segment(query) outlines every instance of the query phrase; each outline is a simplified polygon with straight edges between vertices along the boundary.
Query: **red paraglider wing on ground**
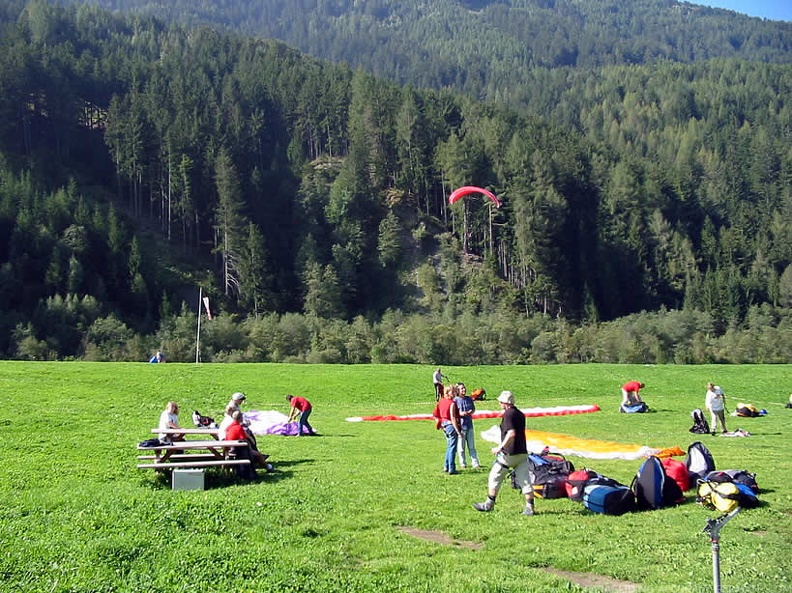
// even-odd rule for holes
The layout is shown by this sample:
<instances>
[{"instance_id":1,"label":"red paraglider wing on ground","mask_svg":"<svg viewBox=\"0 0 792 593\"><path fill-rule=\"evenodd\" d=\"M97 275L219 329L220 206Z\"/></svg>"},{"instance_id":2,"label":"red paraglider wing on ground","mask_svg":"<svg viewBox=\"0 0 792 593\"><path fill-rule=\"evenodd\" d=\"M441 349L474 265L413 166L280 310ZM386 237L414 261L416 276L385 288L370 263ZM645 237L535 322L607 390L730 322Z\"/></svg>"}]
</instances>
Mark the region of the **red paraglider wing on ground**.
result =
<instances>
[{"instance_id":1,"label":"red paraglider wing on ground","mask_svg":"<svg viewBox=\"0 0 792 593\"><path fill-rule=\"evenodd\" d=\"M461 198L472 193L479 193L484 195L491 199L499 209L501 203L493 193L483 188L475 186L463 186L453 191L449 198L449 204L453 204Z\"/></svg>"}]
</instances>

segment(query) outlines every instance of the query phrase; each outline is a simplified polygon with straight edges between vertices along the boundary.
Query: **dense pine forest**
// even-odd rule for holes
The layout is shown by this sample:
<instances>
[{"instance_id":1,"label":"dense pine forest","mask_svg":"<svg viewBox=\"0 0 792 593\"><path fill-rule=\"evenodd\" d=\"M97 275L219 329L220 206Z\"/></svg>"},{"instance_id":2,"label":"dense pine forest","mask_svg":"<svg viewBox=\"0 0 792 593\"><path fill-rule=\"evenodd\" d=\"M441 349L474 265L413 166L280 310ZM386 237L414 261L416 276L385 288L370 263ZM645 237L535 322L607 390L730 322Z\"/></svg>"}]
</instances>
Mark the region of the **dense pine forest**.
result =
<instances>
[{"instance_id":1,"label":"dense pine forest","mask_svg":"<svg viewBox=\"0 0 792 593\"><path fill-rule=\"evenodd\" d=\"M448 364L612 361L633 362L788 362L792 356L792 72L789 62L792 27L692 5L655 1L615 4L606 2L418 3L359 2L376 32L391 22L405 52L394 51L391 37L361 36L354 53L375 61L358 63L329 49L343 39L349 2L233 3L237 13L223 12L224 2L191 2L193 21L252 26L247 36L176 20L180 2L171 3L171 20L35 1L4 3L0 15L0 228L0 356L33 359L141 360L158 348L172 360L194 360L198 286L209 296L215 317L202 325L201 356L204 360L348 362L410 362ZM303 25L305 42L328 44L323 56L346 61L350 66L308 56L265 36L264 22ZM500 210L475 195L449 207L446 197L455 186L485 186L503 199ZM456 79L445 79L439 52L457 59L478 55ZM375 64L378 44L405 62L402 70ZM339 29L310 23L329 11ZM513 35L494 35L480 24L513 29ZM431 6L434 19L409 17ZM430 28L445 23L447 39ZM300 6L303 20L286 18ZM417 75L422 53L427 72ZM508 52L509 42L525 55Z\"/></svg>"}]
</instances>

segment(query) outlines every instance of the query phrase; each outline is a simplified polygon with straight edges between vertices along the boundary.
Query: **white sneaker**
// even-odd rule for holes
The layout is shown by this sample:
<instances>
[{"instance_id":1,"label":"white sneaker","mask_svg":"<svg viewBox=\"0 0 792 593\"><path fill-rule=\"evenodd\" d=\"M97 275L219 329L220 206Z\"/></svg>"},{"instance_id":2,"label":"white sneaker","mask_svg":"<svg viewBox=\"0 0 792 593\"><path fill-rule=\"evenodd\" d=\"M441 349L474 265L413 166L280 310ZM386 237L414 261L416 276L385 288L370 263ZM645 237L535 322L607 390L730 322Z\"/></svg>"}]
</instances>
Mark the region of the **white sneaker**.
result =
<instances>
[{"instance_id":1,"label":"white sneaker","mask_svg":"<svg viewBox=\"0 0 792 593\"><path fill-rule=\"evenodd\" d=\"M477 461L474 461L472 464L472 468L475 469L480 469L481 466L480 465Z\"/></svg>"}]
</instances>

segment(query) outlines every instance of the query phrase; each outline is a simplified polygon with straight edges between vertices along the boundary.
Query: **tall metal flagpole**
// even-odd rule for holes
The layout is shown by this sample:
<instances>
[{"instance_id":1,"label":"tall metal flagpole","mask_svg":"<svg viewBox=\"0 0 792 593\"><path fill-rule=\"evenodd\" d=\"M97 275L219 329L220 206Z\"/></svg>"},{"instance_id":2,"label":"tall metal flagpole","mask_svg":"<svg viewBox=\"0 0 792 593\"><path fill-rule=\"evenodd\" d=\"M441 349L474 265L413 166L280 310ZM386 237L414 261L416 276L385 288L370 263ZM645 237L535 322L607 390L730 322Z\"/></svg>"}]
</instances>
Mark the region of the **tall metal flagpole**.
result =
<instances>
[{"instance_id":1,"label":"tall metal flagpole","mask_svg":"<svg viewBox=\"0 0 792 593\"><path fill-rule=\"evenodd\" d=\"M202 295L202 287L199 287L199 297L197 313L197 322L196 345L196 356L195 361L197 365L199 362L199 358L200 348L199 350L201 319Z\"/></svg>"}]
</instances>

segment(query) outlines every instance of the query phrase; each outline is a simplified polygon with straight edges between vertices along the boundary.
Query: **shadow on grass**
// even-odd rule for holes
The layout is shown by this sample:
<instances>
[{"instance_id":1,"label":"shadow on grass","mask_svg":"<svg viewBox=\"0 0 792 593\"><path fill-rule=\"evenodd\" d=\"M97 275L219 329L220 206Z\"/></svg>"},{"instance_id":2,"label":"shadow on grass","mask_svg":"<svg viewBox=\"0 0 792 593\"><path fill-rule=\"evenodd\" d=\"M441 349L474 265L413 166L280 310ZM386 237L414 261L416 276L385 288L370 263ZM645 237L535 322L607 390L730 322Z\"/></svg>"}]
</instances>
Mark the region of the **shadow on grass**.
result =
<instances>
[{"instance_id":1,"label":"shadow on grass","mask_svg":"<svg viewBox=\"0 0 792 593\"><path fill-rule=\"evenodd\" d=\"M253 480L246 480L232 473L207 472L205 476L205 486L206 490L238 485L265 483L273 483L292 477L293 472L286 469L300 464L313 462L313 459L295 459L273 463L274 467L272 471L257 470L257 477ZM158 473L154 478L142 476L140 485L151 490L171 489L172 479L172 470L166 470Z\"/></svg>"},{"instance_id":2,"label":"shadow on grass","mask_svg":"<svg viewBox=\"0 0 792 593\"><path fill-rule=\"evenodd\" d=\"M290 467L298 465L305 463L311 463L316 461L313 459L290 459L292 460L274 461L272 462L275 467L276 471L280 468Z\"/></svg>"}]
</instances>

